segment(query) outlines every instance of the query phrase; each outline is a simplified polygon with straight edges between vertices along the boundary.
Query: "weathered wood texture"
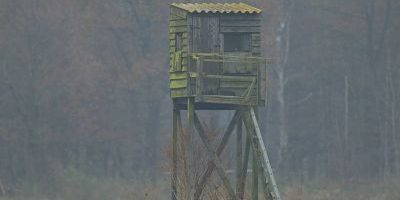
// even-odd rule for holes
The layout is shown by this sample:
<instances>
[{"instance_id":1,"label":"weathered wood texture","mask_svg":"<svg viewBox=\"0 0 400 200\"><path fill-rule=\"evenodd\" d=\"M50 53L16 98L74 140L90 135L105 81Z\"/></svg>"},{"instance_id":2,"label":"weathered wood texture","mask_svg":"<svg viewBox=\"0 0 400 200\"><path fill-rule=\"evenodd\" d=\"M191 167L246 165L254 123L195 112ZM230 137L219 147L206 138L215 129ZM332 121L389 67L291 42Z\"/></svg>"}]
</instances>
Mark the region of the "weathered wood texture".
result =
<instances>
[{"instance_id":1,"label":"weathered wood texture","mask_svg":"<svg viewBox=\"0 0 400 200\"><path fill-rule=\"evenodd\" d=\"M260 89L261 79L265 79L265 75L258 75L260 63L247 63L244 59L240 64L236 59L224 58L224 61L209 59L201 59L201 71L198 70L200 60L192 58L192 55L198 53L212 53L220 55L234 55L244 57L259 56L261 47L260 29L261 19L259 14L238 14L216 13L189 13L178 8L172 7L169 23L170 68L170 94L172 98L196 97L196 102L204 102L226 104L251 105L264 105L264 98L260 98L262 89ZM246 35L246 42L251 47L244 52L225 52L224 47L224 35L231 33L238 33ZM254 80L244 80L232 78L222 78L222 76L229 77L241 77L242 75L256 77L254 87L249 88ZM220 96L227 96L227 98L220 98Z\"/></svg>"},{"instance_id":2,"label":"weathered wood texture","mask_svg":"<svg viewBox=\"0 0 400 200\"><path fill-rule=\"evenodd\" d=\"M263 186L265 195L267 199L277 200L281 200L281 198L277 186L274 176L273 172L268 156L267 150L266 150L258 124L255 113L253 108L246 108L241 110L241 115L243 119L247 132L252 139L251 141L253 149L256 159L258 167L261 169L262 181Z\"/></svg>"},{"instance_id":3,"label":"weathered wood texture","mask_svg":"<svg viewBox=\"0 0 400 200\"><path fill-rule=\"evenodd\" d=\"M172 142L173 146L172 157L172 169L171 186L172 190L171 191L171 199L174 200L178 200L177 185L178 161L178 119L180 122L180 112L178 109L174 108L173 111L173 129Z\"/></svg>"},{"instance_id":4,"label":"weathered wood texture","mask_svg":"<svg viewBox=\"0 0 400 200\"><path fill-rule=\"evenodd\" d=\"M232 186L226 173L226 171L223 166L222 162L219 158L216 152L214 151L212 146L203 128L201 123L196 114L194 116L194 123L200 137L203 142L204 146L205 146L210 158L214 164L215 167L217 171L217 173L220 177L225 188L228 192L230 197L230 199L237 199L235 191ZM234 126L232 124L232 130Z\"/></svg>"},{"instance_id":5,"label":"weathered wood texture","mask_svg":"<svg viewBox=\"0 0 400 200\"><path fill-rule=\"evenodd\" d=\"M261 58L261 38L260 34L261 26L261 14L237 13L216 13L204 12L196 13L182 7L172 7L169 22L170 81L169 85L174 104L173 127L173 137L174 141L173 158L172 199L176 200L176 178L177 174L176 157L176 143L178 130L182 130L179 110L187 110L187 128L185 140L187 145L182 152L188 163L185 172L185 183L188 187L182 192L184 196L196 199L200 199L208 179L215 170L221 179L224 187L231 199L243 199L250 154L253 161L253 182L252 199L258 199L258 184L261 183L264 187L267 199L276 200L280 199L271 168L254 112L252 107L265 105L263 83L266 83L266 60ZM202 110L237 110L234 115L217 149L213 148L195 111ZM232 186L219 157L227 144L229 137L237 125L236 179L236 187ZM206 170L195 185L191 171L195 157L193 150L194 144L193 139L196 128L210 159ZM242 134L242 123L246 129L246 135ZM244 144L242 135L246 140Z\"/></svg>"},{"instance_id":6,"label":"weathered wood texture","mask_svg":"<svg viewBox=\"0 0 400 200\"><path fill-rule=\"evenodd\" d=\"M187 17L187 13L177 8L171 7L171 12L169 20L169 42L170 64L170 95L172 98L183 97L188 97L188 79L187 72L189 56L189 41ZM177 39L179 39L182 41L179 41L181 46L179 50L177 46Z\"/></svg>"},{"instance_id":7,"label":"weathered wood texture","mask_svg":"<svg viewBox=\"0 0 400 200\"><path fill-rule=\"evenodd\" d=\"M192 96L191 98L187 98L188 103L187 106L187 119L188 125L187 130L186 143L187 145L185 149L186 159L188 163L187 168L186 184L187 186L186 191L186 195L187 197L191 196L193 188L194 188L194 166L193 166L195 158L195 141L194 137L195 131L195 118L194 99Z\"/></svg>"},{"instance_id":8,"label":"weathered wood texture","mask_svg":"<svg viewBox=\"0 0 400 200\"><path fill-rule=\"evenodd\" d=\"M201 14L190 15L189 17L191 41L191 53L220 53L220 49L219 45L220 43L219 28L219 15L213 14L209 15ZM219 79L207 79L202 82L202 89L210 94L214 94L217 92L219 84ZM208 74L218 74L220 70L220 63L210 62L204 62L202 71ZM191 68L193 72L197 71L196 66L192 61Z\"/></svg>"},{"instance_id":9,"label":"weathered wood texture","mask_svg":"<svg viewBox=\"0 0 400 200\"><path fill-rule=\"evenodd\" d=\"M219 33L220 35L219 26L219 15L215 14L211 15L212 14L197 14L193 15L190 15L188 18L190 25L191 37L193 43L191 49L193 53L219 53L220 49L219 45L220 41Z\"/></svg>"},{"instance_id":10,"label":"weathered wood texture","mask_svg":"<svg viewBox=\"0 0 400 200\"><path fill-rule=\"evenodd\" d=\"M242 192L241 185L242 176L243 157L243 136L242 132L243 128L242 127L243 123L241 118L239 118L239 119L236 126L236 150L236 197L237 195L238 199L242 199L241 196L241 190Z\"/></svg>"},{"instance_id":11,"label":"weathered wood texture","mask_svg":"<svg viewBox=\"0 0 400 200\"><path fill-rule=\"evenodd\" d=\"M220 143L217 148L215 152L217 156L220 156L225 148L228 142L228 140L233 130L236 123L239 119L239 113L240 112L236 111L223 136ZM210 177L216 166L212 160L210 160L207 165L207 168L200 180L195 190L194 196L194 200L198 200L200 197L203 191L209 177Z\"/></svg>"}]
</instances>

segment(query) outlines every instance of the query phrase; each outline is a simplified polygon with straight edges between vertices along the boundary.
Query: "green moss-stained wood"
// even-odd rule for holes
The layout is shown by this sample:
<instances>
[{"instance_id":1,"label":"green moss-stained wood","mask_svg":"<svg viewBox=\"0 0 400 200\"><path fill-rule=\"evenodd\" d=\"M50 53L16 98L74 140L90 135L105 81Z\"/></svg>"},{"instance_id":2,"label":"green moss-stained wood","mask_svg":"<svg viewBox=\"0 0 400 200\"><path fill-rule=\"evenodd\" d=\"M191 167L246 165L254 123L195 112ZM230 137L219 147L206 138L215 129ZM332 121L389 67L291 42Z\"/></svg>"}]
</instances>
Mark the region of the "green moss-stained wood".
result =
<instances>
[{"instance_id":1,"label":"green moss-stained wood","mask_svg":"<svg viewBox=\"0 0 400 200\"><path fill-rule=\"evenodd\" d=\"M169 75L170 79L169 84L171 98L180 98L195 97L195 103L229 104L259 106L265 105L265 100L260 91L265 90L265 73L261 74L264 71L256 68L265 68L265 60L260 59L262 42L260 31L261 31L261 10L245 4L231 4L235 6L222 7L216 4L199 4L195 5L183 4L173 4L171 7L168 27L169 57L170 62ZM249 49L245 52L240 52L233 54L229 52L225 52L225 38L227 34L239 34L248 35ZM234 9L238 9L235 12L220 10L225 8ZM202 58L201 67L197 64ZM229 55L241 55L236 57ZM211 12L214 8L216 12Z\"/></svg>"}]
</instances>

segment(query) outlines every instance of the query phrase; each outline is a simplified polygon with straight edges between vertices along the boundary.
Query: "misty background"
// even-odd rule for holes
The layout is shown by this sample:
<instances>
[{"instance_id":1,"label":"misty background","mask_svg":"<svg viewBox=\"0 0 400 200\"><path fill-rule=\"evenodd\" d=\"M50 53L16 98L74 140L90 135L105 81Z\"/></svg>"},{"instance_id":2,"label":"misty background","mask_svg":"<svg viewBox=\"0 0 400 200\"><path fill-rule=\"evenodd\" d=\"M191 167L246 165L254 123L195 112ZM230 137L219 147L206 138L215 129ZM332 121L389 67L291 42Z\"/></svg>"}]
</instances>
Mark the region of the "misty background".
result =
<instances>
[{"instance_id":1,"label":"misty background","mask_svg":"<svg viewBox=\"0 0 400 200\"><path fill-rule=\"evenodd\" d=\"M169 96L168 17L170 0L57 0L0 0L0 198L10 199L20 196L50 199L117 199L110 195L122 194L118 199L167 199L169 182L167 153L172 134L172 102ZM328 185L370 185L374 190L364 189L380 196L375 199L399 199L400 193L384 193L391 188L400 187L400 0L256 0L244 2L263 9L262 36L263 56L274 60L269 67L268 106L260 109L260 121L264 138L277 179L287 200L293 192L299 199L307 190L298 186L324 183ZM228 114L220 113L218 117L210 116L213 128L220 129L226 127ZM315 199L339 199L342 190L328 197L316 195ZM372 197L354 195L360 198Z\"/></svg>"}]
</instances>

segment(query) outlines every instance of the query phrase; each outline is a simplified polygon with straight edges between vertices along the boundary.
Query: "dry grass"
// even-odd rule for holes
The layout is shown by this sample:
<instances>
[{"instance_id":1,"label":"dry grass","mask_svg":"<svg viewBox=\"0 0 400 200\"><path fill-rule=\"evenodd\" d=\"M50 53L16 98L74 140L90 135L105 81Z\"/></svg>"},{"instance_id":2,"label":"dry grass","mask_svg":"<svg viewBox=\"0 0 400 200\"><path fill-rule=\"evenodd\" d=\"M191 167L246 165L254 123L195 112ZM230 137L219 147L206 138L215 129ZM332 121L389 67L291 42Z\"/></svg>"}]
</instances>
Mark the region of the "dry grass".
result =
<instances>
[{"instance_id":1,"label":"dry grass","mask_svg":"<svg viewBox=\"0 0 400 200\"><path fill-rule=\"evenodd\" d=\"M308 186L304 186L300 184L286 187L282 190L282 196L284 200L400 200L400 181L388 181L384 183L365 182L363 183L341 183L317 184Z\"/></svg>"},{"instance_id":2,"label":"dry grass","mask_svg":"<svg viewBox=\"0 0 400 200\"><path fill-rule=\"evenodd\" d=\"M28 184L26 183L19 186L17 193L0 196L0 200L155 200L164 199L168 194L169 184L169 180L159 180L156 184L146 180L136 181L131 181L119 179L101 178L93 177L72 169L69 169L59 176L52 187L45 185L34 183Z\"/></svg>"},{"instance_id":3,"label":"dry grass","mask_svg":"<svg viewBox=\"0 0 400 200\"><path fill-rule=\"evenodd\" d=\"M161 181L157 184L149 184L145 182L127 182L125 181L92 179L84 176L69 174L71 176L63 182L61 190L55 196L51 197L43 196L44 191L37 191L33 193L25 192L14 196L4 197L0 197L0 200L91 200L160 200L169 199L169 183L167 180ZM385 183L374 183L370 182L360 183L330 183L307 185L308 186L293 183L289 186L281 188L282 196L282 200L400 200L400 181L389 181ZM223 195L217 193L211 194L205 195L210 198ZM260 193L260 200L263 197ZM210 191L218 191L216 190L207 190ZM223 190L218 192L224 192Z\"/></svg>"}]
</instances>

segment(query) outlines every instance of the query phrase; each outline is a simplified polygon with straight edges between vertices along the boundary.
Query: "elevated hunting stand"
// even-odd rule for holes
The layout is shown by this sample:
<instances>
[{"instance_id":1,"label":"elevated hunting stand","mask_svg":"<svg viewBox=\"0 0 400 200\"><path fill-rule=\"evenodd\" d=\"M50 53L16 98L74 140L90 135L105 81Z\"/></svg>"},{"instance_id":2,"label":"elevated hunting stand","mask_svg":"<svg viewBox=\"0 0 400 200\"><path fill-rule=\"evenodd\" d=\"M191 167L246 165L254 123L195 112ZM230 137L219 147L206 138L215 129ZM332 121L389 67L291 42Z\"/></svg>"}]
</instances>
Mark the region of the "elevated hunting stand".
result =
<instances>
[{"instance_id":1,"label":"elevated hunting stand","mask_svg":"<svg viewBox=\"0 0 400 200\"><path fill-rule=\"evenodd\" d=\"M173 101L173 160L172 183L172 200L183 199L184 198L198 200L201 196L208 179L215 168L231 200L243 199L250 152L252 152L252 161L253 175L251 195L253 200L258 199L258 184L260 180L267 200L280 200L279 194L259 127L255 111L258 106L265 106L266 78L266 67L268 60L260 57L261 53L260 44L261 10L243 3L229 3L221 4L201 3L197 4L183 3L173 3L171 7L171 12L169 21L170 81L170 94ZM217 149L213 149L195 110L234 110L235 113L227 128ZM184 195L177 194L177 180L178 166L177 162L178 140L178 132L182 132L181 110L187 110L187 132L185 154L188 161L186 184L190 185ZM208 167L196 184L190 176L190 171L193 167L193 151L195 130L197 131L207 151L209 158ZM233 187L219 157L227 143L228 139L235 128L237 133L236 158L236 187ZM242 124L245 124L245 143L242 139Z\"/></svg>"}]
</instances>

